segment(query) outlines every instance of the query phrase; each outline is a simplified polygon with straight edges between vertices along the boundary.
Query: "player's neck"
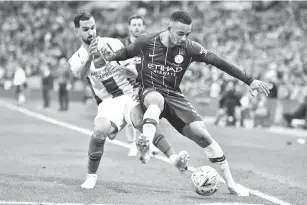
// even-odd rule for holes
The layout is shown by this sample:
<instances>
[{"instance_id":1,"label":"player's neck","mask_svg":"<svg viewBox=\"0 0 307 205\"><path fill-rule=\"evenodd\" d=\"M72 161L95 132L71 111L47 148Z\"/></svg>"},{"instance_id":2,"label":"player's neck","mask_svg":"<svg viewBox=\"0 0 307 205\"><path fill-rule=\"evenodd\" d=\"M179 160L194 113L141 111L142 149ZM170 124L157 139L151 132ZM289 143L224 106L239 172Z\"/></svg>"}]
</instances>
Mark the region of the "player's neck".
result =
<instances>
[{"instance_id":1,"label":"player's neck","mask_svg":"<svg viewBox=\"0 0 307 205\"><path fill-rule=\"evenodd\" d=\"M134 42L136 38L136 37L132 35L130 35L129 38L130 42L133 43L134 43Z\"/></svg>"},{"instance_id":2,"label":"player's neck","mask_svg":"<svg viewBox=\"0 0 307 205\"><path fill-rule=\"evenodd\" d=\"M87 51L89 47L89 45L83 41L82 40L82 45Z\"/></svg>"},{"instance_id":3,"label":"player's neck","mask_svg":"<svg viewBox=\"0 0 307 205\"><path fill-rule=\"evenodd\" d=\"M162 43L165 47L173 47L177 45L173 44L171 40L170 41L169 32L167 31L165 31L160 34L160 39Z\"/></svg>"}]
</instances>

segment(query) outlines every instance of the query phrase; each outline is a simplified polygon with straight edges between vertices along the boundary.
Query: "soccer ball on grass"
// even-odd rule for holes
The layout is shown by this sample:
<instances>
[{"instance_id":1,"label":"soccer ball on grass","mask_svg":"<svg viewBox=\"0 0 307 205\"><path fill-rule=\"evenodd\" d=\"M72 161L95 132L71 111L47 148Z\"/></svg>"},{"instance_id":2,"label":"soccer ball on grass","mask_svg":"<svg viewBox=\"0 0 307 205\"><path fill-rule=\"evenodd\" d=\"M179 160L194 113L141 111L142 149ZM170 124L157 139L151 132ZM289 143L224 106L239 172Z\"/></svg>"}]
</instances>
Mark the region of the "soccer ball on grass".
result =
<instances>
[{"instance_id":1,"label":"soccer ball on grass","mask_svg":"<svg viewBox=\"0 0 307 205\"><path fill-rule=\"evenodd\" d=\"M207 166L202 166L193 171L192 175L191 176L192 186L196 193L203 196L209 196L215 193L218 189L220 185L220 177L218 173L214 168Z\"/></svg>"}]
</instances>

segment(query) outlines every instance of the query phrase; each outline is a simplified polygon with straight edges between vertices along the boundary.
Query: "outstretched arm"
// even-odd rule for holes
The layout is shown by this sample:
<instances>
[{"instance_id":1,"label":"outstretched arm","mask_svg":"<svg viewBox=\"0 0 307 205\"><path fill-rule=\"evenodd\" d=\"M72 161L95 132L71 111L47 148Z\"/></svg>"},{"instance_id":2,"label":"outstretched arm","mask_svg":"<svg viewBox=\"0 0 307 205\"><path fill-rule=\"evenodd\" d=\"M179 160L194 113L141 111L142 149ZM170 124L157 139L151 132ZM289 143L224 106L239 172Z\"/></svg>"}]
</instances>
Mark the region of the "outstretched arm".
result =
<instances>
[{"instance_id":1,"label":"outstretched arm","mask_svg":"<svg viewBox=\"0 0 307 205\"><path fill-rule=\"evenodd\" d=\"M256 80L252 77L248 75L240 69L228 62L224 60L212 52L207 50L203 48L200 44L193 42L192 47L193 45L192 50L194 54L193 57L194 61L204 62L212 65L232 76L240 80L248 85L249 85L251 90L256 90L268 96L269 92L270 92L268 87L264 82L257 80Z\"/></svg>"}]
</instances>

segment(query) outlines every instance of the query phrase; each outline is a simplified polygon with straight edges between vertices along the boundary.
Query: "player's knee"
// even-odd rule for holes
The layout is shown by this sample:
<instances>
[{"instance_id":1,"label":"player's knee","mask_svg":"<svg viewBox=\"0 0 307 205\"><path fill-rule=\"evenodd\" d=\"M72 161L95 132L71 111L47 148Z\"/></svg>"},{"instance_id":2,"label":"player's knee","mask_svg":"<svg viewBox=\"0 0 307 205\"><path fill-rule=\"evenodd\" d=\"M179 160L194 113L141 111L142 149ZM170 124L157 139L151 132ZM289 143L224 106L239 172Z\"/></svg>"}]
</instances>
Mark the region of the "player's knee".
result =
<instances>
[{"instance_id":1,"label":"player's knee","mask_svg":"<svg viewBox=\"0 0 307 205\"><path fill-rule=\"evenodd\" d=\"M111 131L111 124L110 120L106 119L107 118L102 118L96 117L94 121L94 135L93 135L95 139L101 140L105 140L110 133Z\"/></svg>"},{"instance_id":2,"label":"player's knee","mask_svg":"<svg viewBox=\"0 0 307 205\"><path fill-rule=\"evenodd\" d=\"M208 146L204 149L207 156L211 163L221 163L225 162L226 158L223 151L217 142L213 140L213 142Z\"/></svg>"},{"instance_id":3,"label":"player's knee","mask_svg":"<svg viewBox=\"0 0 307 205\"><path fill-rule=\"evenodd\" d=\"M136 129L141 130L143 123L143 118L144 114L142 109L141 106L142 105L138 105L136 106L131 110L130 115L131 122Z\"/></svg>"},{"instance_id":4,"label":"player's knee","mask_svg":"<svg viewBox=\"0 0 307 205\"><path fill-rule=\"evenodd\" d=\"M153 91L149 93L145 96L144 100L144 104L147 108L150 105L156 105L161 109L159 110L163 110L164 106L164 99L162 95L156 91Z\"/></svg>"}]
</instances>

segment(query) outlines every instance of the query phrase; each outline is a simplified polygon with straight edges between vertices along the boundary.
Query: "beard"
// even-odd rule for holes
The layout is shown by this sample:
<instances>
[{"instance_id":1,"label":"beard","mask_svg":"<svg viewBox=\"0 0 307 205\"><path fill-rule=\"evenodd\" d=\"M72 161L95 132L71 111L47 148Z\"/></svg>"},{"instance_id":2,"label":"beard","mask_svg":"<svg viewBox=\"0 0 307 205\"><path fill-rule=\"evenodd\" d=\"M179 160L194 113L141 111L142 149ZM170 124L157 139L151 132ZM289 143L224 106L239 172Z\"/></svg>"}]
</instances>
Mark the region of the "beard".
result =
<instances>
[{"instance_id":1,"label":"beard","mask_svg":"<svg viewBox=\"0 0 307 205\"><path fill-rule=\"evenodd\" d=\"M85 39L82 39L82 40L85 44L90 45L92 40L96 37L93 36L91 37L89 37Z\"/></svg>"}]
</instances>

